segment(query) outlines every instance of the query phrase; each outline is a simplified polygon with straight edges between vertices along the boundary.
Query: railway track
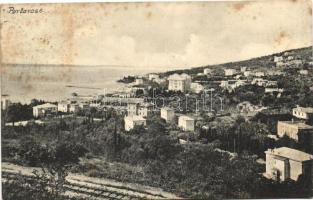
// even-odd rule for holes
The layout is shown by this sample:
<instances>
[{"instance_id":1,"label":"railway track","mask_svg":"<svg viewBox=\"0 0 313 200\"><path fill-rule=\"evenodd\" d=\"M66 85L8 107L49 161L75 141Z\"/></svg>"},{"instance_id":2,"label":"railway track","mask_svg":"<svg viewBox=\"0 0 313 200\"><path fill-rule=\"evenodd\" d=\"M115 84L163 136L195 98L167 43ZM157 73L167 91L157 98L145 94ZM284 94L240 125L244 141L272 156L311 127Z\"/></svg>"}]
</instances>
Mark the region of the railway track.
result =
<instances>
[{"instance_id":1,"label":"railway track","mask_svg":"<svg viewBox=\"0 0 313 200\"><path fill-rule=\"evenodd\" d=\"M102 200L106 199L121 200L130 200L153 199L177 199L178 197L169 193L151 190L151 188L140 189L137 187L133 187L123 183L117 182L112 182L112 183L95 178L74 174L70 174L66 179L66 184L64 185L65 191L64 195L71 197L81 197L89 199ZM18 176L23 176L26 180L31 181L35 181L36 177L31 172L32 168L20 167L22 166L15 167L18 165L12 165L14 167L10 167L11 165L5 165L4 167L2 163L2 182L17 180Z\"/></svg>"}]
</instances>

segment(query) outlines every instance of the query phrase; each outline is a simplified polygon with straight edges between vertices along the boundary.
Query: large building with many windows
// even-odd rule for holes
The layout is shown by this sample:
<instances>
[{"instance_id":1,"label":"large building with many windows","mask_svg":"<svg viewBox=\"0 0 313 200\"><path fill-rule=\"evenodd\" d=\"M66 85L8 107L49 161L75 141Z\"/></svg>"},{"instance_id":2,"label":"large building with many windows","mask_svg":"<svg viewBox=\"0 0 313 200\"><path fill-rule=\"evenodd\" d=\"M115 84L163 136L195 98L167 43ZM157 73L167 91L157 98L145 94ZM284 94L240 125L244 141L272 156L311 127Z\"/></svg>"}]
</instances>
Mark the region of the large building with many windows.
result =
<instances>
[{"instance_id":1,"label":"large building with many windows","mask_svg":"<svg viewBox=\"0 0 313 200\"><path fill-rule=\"evenodd\" d=\"M151 103L140 103L142 104L136 103L128 103L127 106L127 114L128 116L139 115L139 116L147 118L147 117L151 117L154 111L154 105Z\"/></svg>"},{"instance_id":2,"label":"large building with many windows","mask_svg":"<svg viewBox=\"0 0 313 200\"><path fill-rule=\"evenodd\" d=\"M139 103L128 103L127 106L127 115L129 116L136 115L138 114L137 110L138 112L138 107Z\"/></svg>"},{"instance_id":3,"label":"large building with many windows","mask_svg":"<svg viewBox=\"0 0 313 200\"><path fill-rule=\"evenodd\" d=\"M185 74L180 74L182 75L176 74L174 74L168 77L169 84L168 87L168 90L175 91L177 91L186 92L190 90L191 78L189 75Z\"/></svg>"}]
</instances>

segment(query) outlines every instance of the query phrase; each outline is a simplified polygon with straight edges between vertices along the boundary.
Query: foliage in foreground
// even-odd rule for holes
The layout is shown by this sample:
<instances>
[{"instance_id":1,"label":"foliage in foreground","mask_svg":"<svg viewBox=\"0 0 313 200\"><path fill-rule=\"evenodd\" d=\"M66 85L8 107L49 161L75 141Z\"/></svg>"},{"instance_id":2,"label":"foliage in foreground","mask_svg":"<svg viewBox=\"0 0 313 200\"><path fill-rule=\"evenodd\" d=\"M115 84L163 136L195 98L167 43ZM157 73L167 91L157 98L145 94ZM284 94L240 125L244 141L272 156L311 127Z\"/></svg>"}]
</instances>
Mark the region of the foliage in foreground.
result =
<instances>
[{"instance_id":1,"label":"foliage in foreground","mask_svg":"<svg viewBox=\"0 0 313 200\"><path fill-rule=\"evenodd\" d=\"M279 197L290 197L298 195L309 196L309 192L301 187L294 187L299 183L274 183L262 178L261 174L266 169L256 162L257 156L253 156L243 143L239 146L243 148L236 157L228 152L219 151L218 148L222 145L217 142L210 142L206 144L194 143L184 145L178 144L177 135L169 132L164 121L155 116L145 130L143 127L137 127L128 134L123 133L122 119L118 118L110 118L100 123L84 122L75 125L69 124L77 122L66 122L66 128L61 128L60 123L42 126L34 125L22 128L16 127L5 129L3 136L6 140L11 137L18 140L18 145L15 149L15 156L23 165L36 166L46 165L57 175L60 169L60 178L55 180L62 180L70 168L65 166L80 163L74 170L78 173L84 173L99 177L110 178L130 182L139 182L143 184L160 187L183 197L198 198L268 198L272 196ZM89 152L84 159L100 158L107 163L121 163L118 171L109 170L104 172L105 168L101 167L96 168L92 165L86 166L77 159L86 153L86 148ZM248 133L256 124L247 124L238 121L239 125L237 129L228 129L223 131L238 131L247 136L255 137L259 134L260 142L263 138L263 133ZM137 167L139 171L127 171L125 165ZM5 154L6 158L13 154ZM25 139L24 135L29 135ZM63 190L61 186L58 190Z\"/></svg>"}]
</instances>

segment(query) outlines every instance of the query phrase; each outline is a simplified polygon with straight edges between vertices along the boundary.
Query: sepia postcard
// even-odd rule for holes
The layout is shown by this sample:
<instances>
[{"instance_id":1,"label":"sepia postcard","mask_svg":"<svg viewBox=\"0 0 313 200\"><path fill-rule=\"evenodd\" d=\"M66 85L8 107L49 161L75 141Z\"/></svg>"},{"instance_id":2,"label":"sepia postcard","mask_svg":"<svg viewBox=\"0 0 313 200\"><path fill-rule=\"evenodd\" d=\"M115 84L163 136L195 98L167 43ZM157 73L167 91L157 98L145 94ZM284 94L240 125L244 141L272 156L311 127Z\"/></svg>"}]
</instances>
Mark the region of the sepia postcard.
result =
<instances>
[{"instance_id":1,"label":"sepia postcard","mask_svg":"<svg viewBox=\"0 0 313 200\"><path fill-rule=\"evenodd\" d=\"M2 200L55 200L154 199L260 199L313 198L313 105L312 0L255 0L250 1L120 2L0 4L1 141L1 178Z\"/></svg>"}]
</instances>

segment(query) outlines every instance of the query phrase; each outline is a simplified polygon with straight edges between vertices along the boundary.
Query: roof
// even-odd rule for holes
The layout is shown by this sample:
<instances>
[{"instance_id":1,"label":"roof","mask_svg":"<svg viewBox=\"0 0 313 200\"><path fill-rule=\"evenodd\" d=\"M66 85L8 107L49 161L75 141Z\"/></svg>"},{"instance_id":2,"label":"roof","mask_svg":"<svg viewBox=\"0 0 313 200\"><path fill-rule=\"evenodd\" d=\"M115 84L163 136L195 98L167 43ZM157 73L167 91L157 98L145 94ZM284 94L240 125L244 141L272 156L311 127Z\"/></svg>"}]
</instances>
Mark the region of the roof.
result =
<instances>
[{"instance_id":1,"label":"roof","mask_svg":"<svg viewBox=\"0 0 313 200\"><path fill-rule=\"evenodd\" d=\"M58 102L58 104L69 104L68 101L63 101L65 100Z\"/></svg>"},{"instance_id":2,"label":"roof","mask_svg":"<svg viewBox=\"0 0 313 200\"><path fill-rule=\"evenodd\" d=\"M124 118L125 120L134 121L143 121L147 120L142 117L138 115L130 115L132 116L128 116Z\"/></svg>"},{"instance_id":3,"label":"roof","mask_svg":"<svg viewBox=\"0 0 313 200\"><path fill-rule=\"evenodd\" d=\"M168 107L162 107L161 110L164 110L169 111L174 110L172 108Z\"/></svg>"},{"instance_id":4,"label":"roof","mask_svg":"<svg viewBox=\"0 0 313 200\"><path fill-rule=\"evenodd\" d=\"M143 107L152 107L155 105L152 103L145 102L143 103L142 103L138 106Z\"/></svg>"},{"instance_id":5,"label":"roof","mask_svg":"<svg viewBox=\"0 0 313 200\"><path fill-rule=\"evenodd\" d=\"M201 84L196 82L192 82L191 85L192 86L196 87L200 86L204 86Z\"/></svg>"},{"instance_id":6,"label":"roof","mask_svg":"<svg viewBox=\"0 0 313 200\"><path fill-rule=\"evenodd\" d=\"M313 113L313 107L297 107L292 109L300 112L310 113Z\"/></svg>"},{"instance_id":7,"label":"roof","mask_svg":"<svg viewBox=\"0 0 313 200\"><path fill-rule=\"evenodd\" d=\"M269 149L265 152L268 154L271 154L277 156L288 158L294 160L303 162L304 161L313 160L313 155L307 153L294 149L286 147L280 147L282 148Z\"/></svg>"},{"instance_id":8,"label":"roof","mask_svg":"<svg viewBox=\"0 0 313 200\"><path fill-rule=\"evenodd\" d=\"M132 104L136 104L136 105L140 103L138 102L127 102L127 105Z\"/></svg>"},{"instance_id":9,"label":"roof","mask_svg":"<svg viewBox=\"0 0 313 200\"><path fill-rule=\"evenodd\" d=\"M224 71L236 71L236 69L228 68L230 69L224 69Z\"/></svg>"},{"instance_id":10,"label":"roof","mask_svg":"<svg viewBox=\"0 0 313 200\"><path fill-rule=\"evenodd\" d=\"M179 76L186 78L191 78L188 74L184 73Z\"/></svg>"},{"instance_id":11,"label":"roof","mask_svg":"<svg viewBox=\"0 0 313 200\"><path fill-rule=\"evenodd\" d=\"M38 105L33 107L34 108L49 108L53 107L56 108L57 106L53 104L49 103L45 103L47 104Z\"/></svg>"},{"instance_id":12,"label":"roof","mask_svg":"<svg viewBox=\"0 0 313 200\"><path fill-rule=\"evenodd\" d=\"M282 123L290 125L295 127L299 129L313 129L313 126L308 125L302 122L292 121L278 121L278 123Z\"/></svg>"},{"instance_id":13,"label":"roof","mask_svg":"<svg viewBox=\"0 0 313 200\"><path fill-rule=\"evenodd\" d=\"M184 115L182 116L180 116L179 119L186 120L191 121L189 120L194 120L194 119L188 116Z\"/></svg>"}]
</instances>

